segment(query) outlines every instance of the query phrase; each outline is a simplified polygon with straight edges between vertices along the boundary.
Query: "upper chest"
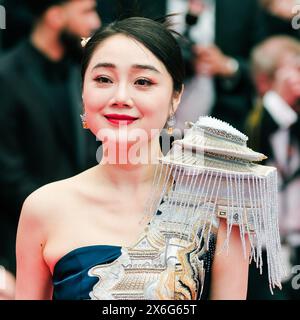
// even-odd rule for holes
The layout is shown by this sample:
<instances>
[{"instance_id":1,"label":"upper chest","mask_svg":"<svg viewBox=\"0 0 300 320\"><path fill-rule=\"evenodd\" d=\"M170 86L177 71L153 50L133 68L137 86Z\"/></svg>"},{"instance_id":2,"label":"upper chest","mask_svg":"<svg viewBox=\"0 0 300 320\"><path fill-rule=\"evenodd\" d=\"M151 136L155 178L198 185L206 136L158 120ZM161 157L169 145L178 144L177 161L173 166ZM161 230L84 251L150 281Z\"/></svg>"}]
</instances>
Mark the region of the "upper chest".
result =
<instances>
[{"instance_id":1,"label":"upper chest","mask_svg":"<svg viewBox=\"0 0 300 320\"><path fill-rule=\"evenodd\" d=\"M68 253L77 248L94 245L107 245L128 246L135 243L144 230L144 226L141 222L143 215L143 204L136 203L135 199L130 199L126 200L116 196L99 203L89 203L78 201L63 205L64 210L55 215L56 217L49 224L47 231L47 240L43 251L44 259L52 272L55 265L59 259Z\"/></svg>"}]
</instances>

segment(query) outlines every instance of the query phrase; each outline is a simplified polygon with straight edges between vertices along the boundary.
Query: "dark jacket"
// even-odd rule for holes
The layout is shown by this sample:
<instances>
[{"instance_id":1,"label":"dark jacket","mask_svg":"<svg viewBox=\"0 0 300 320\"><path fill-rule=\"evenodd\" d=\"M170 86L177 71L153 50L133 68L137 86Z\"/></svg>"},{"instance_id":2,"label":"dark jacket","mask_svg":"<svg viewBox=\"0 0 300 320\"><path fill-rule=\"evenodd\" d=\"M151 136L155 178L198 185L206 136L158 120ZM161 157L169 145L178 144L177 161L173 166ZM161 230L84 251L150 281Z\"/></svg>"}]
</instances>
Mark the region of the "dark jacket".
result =
<instances>
[{"instance_id":1,"label":"dark jacket","mask_svg":"<svg viewBox=\"0 0 300 320\"><path fill-rule=\"evenodd\" d=\"M74 175L96 163L96 138L89 132L82 129L80 118L81 108L81 94L79 70L71 65L66 74L66 91L64 97L51 96L47 81L42 81L45 71L40 63L35 51L29 41L25 41L0 59L0 140L0 238L0 256L10 255L12 250L14 251L14 241L21 206L27 196L42 185ZM69 102L57 109L58 101L63 98ZM13 263L10 258L9 264Z\"/></svg>"}]
</instances>

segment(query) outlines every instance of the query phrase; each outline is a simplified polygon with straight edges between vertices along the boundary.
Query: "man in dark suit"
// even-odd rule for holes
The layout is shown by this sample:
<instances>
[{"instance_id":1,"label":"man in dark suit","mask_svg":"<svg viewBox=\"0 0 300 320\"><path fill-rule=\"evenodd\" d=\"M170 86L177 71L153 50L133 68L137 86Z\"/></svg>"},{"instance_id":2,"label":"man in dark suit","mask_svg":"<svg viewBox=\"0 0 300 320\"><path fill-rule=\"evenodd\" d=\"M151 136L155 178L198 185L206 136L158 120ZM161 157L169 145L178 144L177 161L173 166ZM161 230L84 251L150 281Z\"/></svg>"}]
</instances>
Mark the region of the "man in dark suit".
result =
<instances>
[{"instance_id":1,"label":"man in dark suit","mask_svg":"<svg viewBox=\"0 0 300 320\"><path fill-rule=\"evenodd\" d=\"M253 74L259 96L255 107L248 118L246 129L249 139L249 145L256 150L268 156L266 164L275 166L278 170L279 191L279 217L281 238L285 246L287 252L290 252L290 263L292 267L300 264L300 200L299 196L300 184L300 74L300 42L288 36L273 36L254 48L252 55ZM292 287L291 278L284 284L282 292L276 292L275 296L271 296L267 287L263 283L262 279L255 272L251 265L250 270L248 299L288 299L299 298L299 291ZM291 270L288 266L288 276L292 277Z\"/></svg>"},{"instance_id":2,"label":"man in dark suit","mask_svg":"<svg viewBox=\"0 0 300 320\"><path fill-rule=\"evenodd\" d=\"M256 0L247 0L243 1L237 0L170 0L168 7L169 13L184 13L177 20L179 26L178 30L190 39L191 43L184 51L187 62L187 69L189 78L186 83L186 91L183 96L181 105L177 111L178 128L182 128L185 121L195 121L200 115L212 115L228 122L238 128L243 130L243 121L252 104L251 97L252 86L249 73L248 62L249 54L252 47L264 38L264 32L261 26L261 13L260 8Z\"/></svg>"},{"instance_id":3,"label":"man in dark suit","mask_svg":"<svg viewBox=\"0 0 300 320\"><path fill-rule=\"evenodd\" d=\"M20 210L23 202L29 194L44 184L72 176L96 163L96 140L89 132L82 129L80 120L81 104L80 72L77 61L80 54L80 37L88 37L93 30L99 27L100 21L95 9L95 0L76 1L70 0L58 0L40 1L26 0L29 9L36 22L30 37L0 59L0 94L1 98L0 109L0 254L0 264L13 271L15 267L14 250L15 238Z\"/></svg>"}]
</instances>

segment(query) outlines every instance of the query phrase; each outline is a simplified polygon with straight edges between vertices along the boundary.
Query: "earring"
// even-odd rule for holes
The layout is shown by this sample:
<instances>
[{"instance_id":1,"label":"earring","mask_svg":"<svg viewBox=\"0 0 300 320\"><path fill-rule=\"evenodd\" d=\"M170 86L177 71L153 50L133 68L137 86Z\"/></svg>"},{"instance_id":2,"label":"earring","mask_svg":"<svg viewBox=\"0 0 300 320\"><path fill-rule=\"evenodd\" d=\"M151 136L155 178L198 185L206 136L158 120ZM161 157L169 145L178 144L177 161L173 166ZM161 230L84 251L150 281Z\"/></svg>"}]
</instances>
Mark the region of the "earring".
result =
<instances>
[{"instance_id":1,"label":"earring","mask_svg":"<svg viewBox=\"0 0 300 320\"><path fill-rule=\"evenodd\" d=\"M84 129L88 129L88 125L86 119L86 113L82 114L84 115L80 115L82 123L83 130Z\"/></svg>"},{"instance_id":2,"label":"earring","mask_svg":"<svg viewBox=\"0 0 300 320\"><path fill-rule=\"evenodd\" d=\"M176 118L174 113L172 113L169 117L167 121L167 127L168 125L167 131L169 135L172 135L173 133L174 127L176 123Z\"/></svg>"}]
</instances>

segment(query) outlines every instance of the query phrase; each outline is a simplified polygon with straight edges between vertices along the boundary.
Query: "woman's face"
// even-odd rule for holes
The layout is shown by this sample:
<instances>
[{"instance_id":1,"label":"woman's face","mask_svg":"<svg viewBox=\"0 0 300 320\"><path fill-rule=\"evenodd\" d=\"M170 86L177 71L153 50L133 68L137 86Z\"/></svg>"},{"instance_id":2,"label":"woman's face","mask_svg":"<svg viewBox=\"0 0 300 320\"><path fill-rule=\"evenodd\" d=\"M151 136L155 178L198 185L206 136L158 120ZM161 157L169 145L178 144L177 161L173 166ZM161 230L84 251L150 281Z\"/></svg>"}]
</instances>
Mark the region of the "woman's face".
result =
<instances>
[{"instance_id":1,"label":"woman's face","mask_svg":"<svg viewBox=\"0 0 300 320\"><path fill-rule=\"evenodd\" d=\"M140 132L141 136L137 140L148 141L154 137L153 129L162 129L172 110L172 103L174 112L179 104L179 94L174 97L172 78L161 61L141 43L134 39L121 34L117 34L103 41L95 51L91 59L84 78L83 95L83 101L88 125L91 131L103 142L108 133L114 135L118 143L127 143Z\"/></svg>"}]
</instances>

